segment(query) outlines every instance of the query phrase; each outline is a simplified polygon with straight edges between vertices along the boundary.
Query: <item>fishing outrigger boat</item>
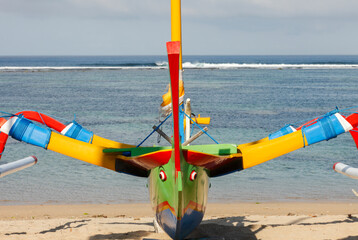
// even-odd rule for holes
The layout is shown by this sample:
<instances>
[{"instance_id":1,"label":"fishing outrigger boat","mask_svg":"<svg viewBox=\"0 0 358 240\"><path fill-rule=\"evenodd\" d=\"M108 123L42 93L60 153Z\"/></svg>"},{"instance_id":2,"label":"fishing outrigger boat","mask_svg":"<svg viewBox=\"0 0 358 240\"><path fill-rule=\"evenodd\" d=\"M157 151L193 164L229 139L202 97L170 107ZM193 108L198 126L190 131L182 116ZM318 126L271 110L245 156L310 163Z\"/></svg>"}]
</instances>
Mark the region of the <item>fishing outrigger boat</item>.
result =
<instances>
[{"instance_id":1,"label":"fishing outrigger boat","mask_svg":"<svg viewBox=\"0 0 358 240\"><path fill-rule=\"evenodd\" d=\"M0 118L0 158L3 152L8 136L20 141L27 143L118 172L138 177L148 178L150 198L155 214L156 223L173 239L183 239L187 236L201 223L206 208L210 179L250 168L293 151L325 140L329 140L349 131L354 133L357 129L358 123L358 114L354 113L348 116L340 115L341 111L336 109L297 127L288 124L281 129L260 140L240 145L232 144L219 144L207 133L207 129L200 126L210 124L210 118L192 118L190 100L184 101L184 90L182 60L181 21L181 5L180 0L171 0L171 20L172 34L171 41L167 43L167 49L170 79L170 87L168 93L163 96L162 108L165 118L159 126L153 126L154 130L139 145L132 145L114 141L98 136L75 121L66 125L57 120L42 113L31 111L23 111ZM0 165L0 177L32 165L38 160L34 157L29 157L8 165ZM143 147L144 141L156 131L169 142L169 146ZM203 133L211 137L216 144L206 145L190 145L194 140ZM171 116L173 120L172 139L160 130L160 126ZM200 132L192 136L191 127L192 123L200 127ZM356 142L358 134L352 134Z\"/></svg>"}]
</instances>

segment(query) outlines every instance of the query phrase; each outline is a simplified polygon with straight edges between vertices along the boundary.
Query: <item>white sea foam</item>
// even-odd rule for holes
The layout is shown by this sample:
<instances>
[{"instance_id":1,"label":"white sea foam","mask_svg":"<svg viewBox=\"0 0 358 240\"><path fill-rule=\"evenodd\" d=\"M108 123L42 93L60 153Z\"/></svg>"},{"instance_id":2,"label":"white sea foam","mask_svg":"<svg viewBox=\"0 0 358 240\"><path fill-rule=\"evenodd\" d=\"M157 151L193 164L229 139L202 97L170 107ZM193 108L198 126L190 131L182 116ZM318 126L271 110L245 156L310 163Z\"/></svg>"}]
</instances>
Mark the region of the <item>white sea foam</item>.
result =
<instances>
[{"instance_id":1,"label":"white sea foam","mask_svg":"<svg viewBox=\"0 0 358 240\"><path fill-rule=\"evenodd\" d=\"M6 72L7 71L11 72L12 71L64 71L68 70L70 71L74 71L79 70L77 71L96 70L115 70L136 69L160 69L167 68L164 66L112 66L15 66L17 67L11 66L6 66L4 67L0 67L0 71Z\"/></svg>"},{"instance_id":2,"label":"white sea foam","mask_svg":"<svg viewBox=\"0 0 358 240\"><path fill-rule=\"evenodd\" d=\"M160 62L156 62L156 65L159 66L168 66L168 62L164 61Z\"/></svg>"},{"instance_id":3,"label":"white sea foam","mask_svg":"<svg viewBox=\"0 0 358 240\"><path fill-rule=\"evenodd\" d=\"M194 62L183 62L183 69L358 69L358 64L275 64L253 63L216 63ZM25 71L64 71L68 70L70 71L105 70L115 70L138 69L164 69L168 68L168 63L164 61L162 62L156 62L154 66L98 66L4 66L0 67L0 72Z\"/></svg>"},{"instance_id":4,"label":"white sea foam","mask_svg":"<svg viewBox=\"0 0 358 240\"><path fill-rule=\"evenodd\" d=\"M183 68L192 69L353 69L358 68L358 64L273 64L251 63L204 63L196 62L198 63L185 62L183 64Z\"/></svg>"}]
</instances>

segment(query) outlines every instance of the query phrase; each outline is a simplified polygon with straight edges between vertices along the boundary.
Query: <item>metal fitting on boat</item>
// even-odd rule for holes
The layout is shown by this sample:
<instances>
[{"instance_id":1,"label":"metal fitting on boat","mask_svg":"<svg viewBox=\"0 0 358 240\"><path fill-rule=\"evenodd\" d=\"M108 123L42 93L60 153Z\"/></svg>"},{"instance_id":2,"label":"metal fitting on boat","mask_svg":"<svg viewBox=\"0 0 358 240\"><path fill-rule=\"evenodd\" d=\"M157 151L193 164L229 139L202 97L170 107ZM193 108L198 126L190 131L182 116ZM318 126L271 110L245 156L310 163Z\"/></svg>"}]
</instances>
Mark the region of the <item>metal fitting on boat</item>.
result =
<instances>
[{"instance_id":1,"label":"metal fitting on boat","mask_svg":"<svg viewBox=\"0 0 358 240\"><path fill-rule=\"evenodd\" d=\"M84 128L79 124L75 121L73 121L73 122L66 126L61 133L61 134L74 139L85 142L90 143L92 143L93 135L94 135L93 132L90 131Z\"/></svg>"}]
</instances>

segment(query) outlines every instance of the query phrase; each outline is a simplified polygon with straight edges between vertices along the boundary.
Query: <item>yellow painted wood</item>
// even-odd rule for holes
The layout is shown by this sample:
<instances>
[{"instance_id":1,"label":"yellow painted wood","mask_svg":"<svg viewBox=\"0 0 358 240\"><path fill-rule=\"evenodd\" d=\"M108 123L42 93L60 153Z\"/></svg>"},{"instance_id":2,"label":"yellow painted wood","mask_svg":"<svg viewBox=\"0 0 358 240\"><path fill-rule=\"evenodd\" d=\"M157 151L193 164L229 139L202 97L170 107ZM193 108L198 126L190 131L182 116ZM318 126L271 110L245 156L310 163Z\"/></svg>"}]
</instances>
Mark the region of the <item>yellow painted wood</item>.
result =
<instances>
[{"instance_id":1,"label":"yellow painted wood","mask_svg":"<svg viewBox=\"0 0 358 240\"><path fill-rule=\"evenodd\" d=\"M193 119L195 123L200 124L207 125L211 124L210 123L211 118L209 117L200 117L200 115L199 113L199 117L196 117ZM186 121L184 121L184 128L186 128ZM193 124L193 121L190 121L190 124Z\"/></svg>"},{"instance_id":2,"label":"yellow painted wood","mask_svg":"<svg viewBox=\"0 0 358 240\"><path fill-rule=\"evenodd\" d=\"M242 148L258 144L259 143L266 142L264 141L269 141L269 137L267 137L256 141L243 144L239 145L238 146L239 149L243 149Z\"/></svg>"},{"instance_id":3,"label":"yellow painted wood","mask_svg":"<svg viewBox=\"0 0 358 240\"><path fill-rule=\"evenodd\" d=\"M301 130L288 134L278 138L272 140L268 140L268 138L247 144L239 145L238 150L242 153L243 159L243 168L246 169L257 165L267 161L278 157L288 153L304 147L304 140L306 146L308 145L306 139L303 139L302 131Z\"/></svg>"},{"instance_id":4,"label":"yellow painted wood","mask_svg":"<svg viewBox=\"0 0 358 240\"><path fill-rule=\"evenodd\" d=\"M180 49L180 58L179 67L181 71L182 69L182 47L181 20L181 0L171 0L171 41L180 41L181 46Z\"/></svg>"},{"instance_id":5,"label":"yellow painted wood","mask_svg":"<svg viewBox=\"0 0 358 240\"><path fill-rule=\"evenodd\" d=\"M210 123L210 117L200 117L200 113L199 116L194 118L193 120L198 124L200 124L209 125Z\"/></svg>"},{"instance_id":6,"label":"yellow painted wood","mask_svg":"<svg viewBox=\"0 0 358 240\"><path fill-rule=\"evenodd\" d=\"M135 147L137 146L122 143L111 140L94 135L93 137L92 144L100 146L107 148L130 148Z\"/></svg>"},{"instance_id":7,"label":"yellow painted wood","mask_svg":"<svg viewBox=\"0 0 358 240\"><path fill-rule=\"evenodd\" d=\"M162 95L163 103L162 101L161 106L162 110L171 109L171 88L169 84L168 87L168 91L164 94ZM179 97L180 105L183 101L185 93L184 84L184 82L183 81L179 81Z\"/></svg>"},{"instance_id":8,"label":"yellow painted wood","mask_svg":"<svg viewBox=\"0 0 358 240\"><path fill-rule=\"evenodd\" d=\"M56 152L60 153L67 156L93 164L99 166L112 170L115 170L115 155L111 154L104 154L103 151L104 147L79 141L62 135L55 132L52 132L50 140L47 149Z\"/></svg>"}]
</instances>

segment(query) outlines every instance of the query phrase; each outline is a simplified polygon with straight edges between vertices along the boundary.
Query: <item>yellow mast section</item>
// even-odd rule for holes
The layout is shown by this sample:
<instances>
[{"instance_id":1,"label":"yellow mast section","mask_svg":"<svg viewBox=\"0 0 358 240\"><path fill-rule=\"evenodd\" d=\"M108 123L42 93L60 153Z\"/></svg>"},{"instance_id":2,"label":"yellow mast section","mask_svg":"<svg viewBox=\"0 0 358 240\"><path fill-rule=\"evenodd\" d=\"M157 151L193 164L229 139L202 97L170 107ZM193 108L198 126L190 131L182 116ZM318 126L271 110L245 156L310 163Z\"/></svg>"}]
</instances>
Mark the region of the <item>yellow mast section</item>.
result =
<instances>
[{"instance_id":1,"label":"yellow mast section","mask_svg":"<svg viewBox=\"0 0 358 240\"><path fill-rule=\"evenodd\" d=\"M181 0L171 0L171 41L180 41L181 46L180 49L180 60L179 64L180 74L180 79L178 80L182 80L182 73L181 75L182 69L182 45L181 26Z\"/></svg>"}]
</instances>

